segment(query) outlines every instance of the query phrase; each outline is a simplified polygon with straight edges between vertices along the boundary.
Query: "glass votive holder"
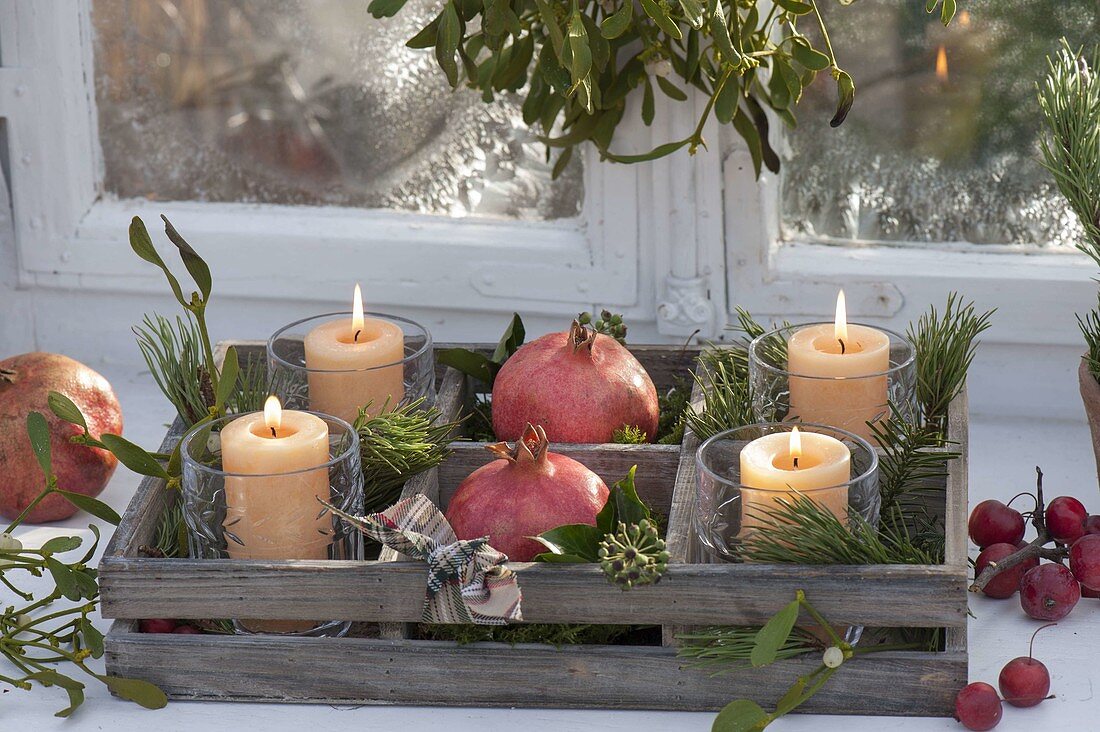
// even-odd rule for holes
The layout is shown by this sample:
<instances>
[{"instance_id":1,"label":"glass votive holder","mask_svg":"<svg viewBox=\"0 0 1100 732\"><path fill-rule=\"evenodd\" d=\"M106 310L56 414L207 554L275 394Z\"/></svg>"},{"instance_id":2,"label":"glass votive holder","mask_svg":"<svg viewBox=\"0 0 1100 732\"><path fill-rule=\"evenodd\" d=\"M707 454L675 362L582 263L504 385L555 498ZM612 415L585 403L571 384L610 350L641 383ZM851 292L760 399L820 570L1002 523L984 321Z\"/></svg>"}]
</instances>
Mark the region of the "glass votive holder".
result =
<instances>
[{"instance_id":1,"label":"glass votive holder","mask_svg":"<svg viewBox=\"0 0 1100 732\"><path fill-rule=\"evenodd\" d=\"M878 458L874 448L864 439L848 431L816 424L764 423L744 426L716 434L702 443L696 453L696 508L693 519L696 536L711 560L742 562L740 548L751 533L769 519L768 514L781 507L780 500L790 503L798 495L813 501L847 523L849 515L857 514L868 522L877 523L881 500L879 491ZM799 468L789 455L790 433L797 427L801 451ZM758 457L777 446L775 458L764 463ZM755 458L741 453L756 440ZM816 480L825 484L813 488L806 485Z\"/></svg>"},{"instance_id":2,"label":"glass votive holder","mask_svg":"<svg viewBox=\"0 0 1100 732\"><path fill-rule=\"evenodd\" d=\"M890 330L858 324L848 324L849 338L844 346L833 337L834 322L783 326L757 337L749 344L749 373L754 418L761 422L800 422L833 425L877 444L870 425L890 418L892 404L903 419L912 423L917 417L916 349L906 337Z\"/></svg>"},{"instance_id":3,"label":"glass votive holder","mask_svg":"<svg viewBox=\"0 0 1100 732\"><path fill-rule=\"evenodd\" d=\"M363 494L359 439L351 425L337 417L314 413L292 416L284 410L282 428L288 443L273 449L258 447L253 438L241 439L244 429L227 429L235 420L248 420L259 412L230 416L192 427L181 441L183 514L188 533L190 557L200 559L303 560L363 560L364 542L361 534L319 502L319 498L355 516L362 512ZM311 636L338 636L346 633L351 624L345 621L261 620L233 619L234 626L239 633L278 633ZM283 465L308 464L316 451L317 466L274 472L252 470L257 460L280 461ZM223 449L233 442L233 467L246 460L253 463L240 472L228 472L223 465ZM261 420L241 422L258 439L264 439L258 431L267 429ZM299 422L314 432L295 441Z\"/></svg>"},{"instance_id":4,"label":"glass votive holder","mask_svg":"<svg viewBox=\"0 0 1100 732\"><path fill-rule=\"evenodd\" d=\"M276 331L266 344L271 393L279 397L286 408L331 414L354 424L360 408L369 405L371 415L426 397L428 406L435 401L434 353L431 335L426 328L409 319L378 313L365 313L365 327L361 335L352 330L351 311L324 314L294 322ZM347 365L356 361L371 364L363 367Z\"/></svg>"}]
</instances>

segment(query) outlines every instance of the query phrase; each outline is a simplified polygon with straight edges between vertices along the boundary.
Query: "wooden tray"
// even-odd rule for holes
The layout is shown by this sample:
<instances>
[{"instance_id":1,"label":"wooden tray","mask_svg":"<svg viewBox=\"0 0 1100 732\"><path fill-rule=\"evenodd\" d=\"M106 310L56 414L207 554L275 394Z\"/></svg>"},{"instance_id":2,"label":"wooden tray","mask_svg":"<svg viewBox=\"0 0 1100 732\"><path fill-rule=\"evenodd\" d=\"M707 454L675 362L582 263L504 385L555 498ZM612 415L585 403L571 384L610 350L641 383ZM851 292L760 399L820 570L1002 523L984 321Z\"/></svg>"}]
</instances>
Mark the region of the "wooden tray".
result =
<instances>
[{"instance_id":1,"label":"wooden tray","mask_svg":"<svg viewBox=\"0 0 1100 732\"><path fill-rule=\"evenodd\" d=\"M377 562L153 559L141 556L139 546L151 544L158 518L176 499L159 480L146 479L139 487L99 565L103 616L117 619L105 640L108 673L143 678L158 684L173 698L247 701L690 710L717 710L734 698L750 698L767 707L821 659L809 656L775 663L767 669L713 677L702 671L681 668L673 635L681 626L761 624L802 588L822 612L838 625L945 628L945 651L876 653L848 666L798 710L809 713L888 715L951 715L956 691L967 683L967 409L965 392L950 405L949 436L963 457L951 463L941 506L946 528L946 562L941 565L813 566L703 563L690 527L695 498L695 437L688 431L681 446L557 445L552 448L583 461L610 483L637 463L639 491L655 509L669 516L667 539L673 563L661 584L623 592L609 585L596 565L513 564L522 587L524 622L662 625L662 645L551 646L417 640L410 637L422 610L426 567L385 551ZM138 633L137 619L152 617L290 619L327 618L358 621L352 632L375 637L305 638L270 636L160 635ZM490 458L479 445L456 443L455 455L443 465L408 482L404 494L424 493L444 506L460 479ZM662 389L690 371L697 352L676 347L645 346L632 348ZM438 406L450 416L470 399L470 383L456 371L440 369ZM178 439L178 429L165 439L165 449Z\"/></svg>"}]
</instances>

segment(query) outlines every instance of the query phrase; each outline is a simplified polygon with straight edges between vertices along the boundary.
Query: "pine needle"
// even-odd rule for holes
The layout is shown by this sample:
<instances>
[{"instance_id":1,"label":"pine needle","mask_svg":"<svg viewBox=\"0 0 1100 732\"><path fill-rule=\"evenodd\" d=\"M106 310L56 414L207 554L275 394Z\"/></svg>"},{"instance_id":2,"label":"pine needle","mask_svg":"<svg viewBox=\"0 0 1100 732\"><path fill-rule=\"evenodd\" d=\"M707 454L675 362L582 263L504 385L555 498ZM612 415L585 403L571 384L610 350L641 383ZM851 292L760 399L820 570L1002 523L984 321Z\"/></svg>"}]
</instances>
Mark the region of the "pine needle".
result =
<instances>
[{"instance_id":1,"label":"pine needle","mask_svg":"<svg viewBox=\"0 0 1100 732\"><path fill-rule=\"evenodd\" d=\"M990 319L995 309L977 316L973 302L963 303L957 292L948 294L946 307L941 317L934 306L907 329L907 336L916 349L917 387L917 399L924 423L936 429L941 435L946 433L948 404L963 390L967 373L975 355L978 344L977 337L990 327Z\"/></svg>"},{"instance_id":2,"label":"pine needle","mask_svg":"<svg viewBox=\"0 0 1100 732\"><path fill-rule=\"evenodd\" d=\"M364 480L364 513L381 511L394 503L400 496L401 488L410 477L438 465L452 453L449 447L458 424L440 422L441 413L434 407L423 409L424 397L372 417L363 408L354 425L360 439L362 468Z\"/></svg>"},{"instance_id":3,"label":"pine needle","mask_svg":"<svg viewBox=\"0 0 1100 732\"><path fill-rule=\"evenodd\" d=\"M750 659L760 627L756 626L713 626L682 634L677 634L676 638L685 642L678 654L681 659L688 659L687 667L710 672L714 676L753 668ZM823 649L823 644L817 637L803 628L795 627L790 635L776 653L776 660L788 659Z\"/></svg>"},{"instance_id":4,"label":"pine needle","mask_svg":"<svg viewBox=\"0 0 1100 732\"><path fill-rule=\"evenodd\" d=\"M1095 47L1090 60L1082 49L1074 51L1063 37L1060 51L1053 59L1048 58L1049 72L1044 82L1038 85L1038 99L1047 129L1040 141L1045 166L1052 174L1059 189L1080 221L1085 232L1085 239L1077 244L1078 248L1100 265L1100 46Z\"/></svg>"},{"instance_id":5,"label":"pine needle","mask_svg":"<svg viewBox=\"0 0 1100 732\"><path fill-rule=\"evenodd\" d=\"M747 372L747 353L737 347L724 347L708 346L701 354L699 359L701 368L695 377L703 396L702 411L690 409L686 412L686 422L694 434L703 440L723 431L754 422L751 394Z\"/></svg>"},{"instance_id":6,"label":"pine needle","mask_svg":"<svg viewBox=\"0 0 1100 732\"><path fill-rule=\"evenodd\" d=\"M173 406L188 428L207 415L214 400L213 393L203 360L202 339L192 316L188 313L186 319L177 317L175 323L163 316L156 313L144 316L143 323L132 328L142 355L158 387Z\"/></svg>"},{"instance_id":7,"label":"pine needle","mask_svg":"<svg viewBox=\"0 0 1100 732\"><path fill-rule=\"evenodd\" d=\"M1100 381L1100 293L1098 293L1098 305L1083 316L1077 316L1079 326L1087 346L1087 352L1084 357L1090 373Z\"/></svg>"},{"instance_id":8,"label":"pine needle","mask_svg":"<svg viewBox=\"0 0 1100 732\"><path fill-rule=\"evenodd\" d=\"M761 510L754 516L762 525L751 534L742 546L742 555L749 561L767 563L820 565L832 564L849 565L886 564L936 564L937 558L913 543L905 531L882 525L877 529L857 514L849 513L847 525L830 511L802 494L795 494L791 500L778 499L775 508Z\"/></svg>"}]
</instances>

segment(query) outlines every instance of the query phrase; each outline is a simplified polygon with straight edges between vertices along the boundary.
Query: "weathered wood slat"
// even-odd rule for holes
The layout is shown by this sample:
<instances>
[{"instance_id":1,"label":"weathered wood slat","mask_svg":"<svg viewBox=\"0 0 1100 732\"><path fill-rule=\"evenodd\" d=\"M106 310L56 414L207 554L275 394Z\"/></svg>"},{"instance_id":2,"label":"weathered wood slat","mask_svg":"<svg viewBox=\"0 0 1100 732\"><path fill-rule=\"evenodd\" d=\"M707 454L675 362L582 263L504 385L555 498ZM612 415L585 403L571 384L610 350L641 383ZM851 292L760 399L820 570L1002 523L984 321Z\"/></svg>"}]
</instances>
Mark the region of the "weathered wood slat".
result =
<instances>
[{"instance_id":1,"label":"weathered wood slat","mask_svg":"<svg viewBox=\"0 0 1100 732\"><path fill-rule=\"evenodd\" d=\"M948 414L948 440L954 443L950 448L960 453L960 458L949 462L948 469L947 489L945 493L945 565L961 570L965 578L969 570L967 554L968 550L968 480L969 458L968 395L965 388L950 404ZM967 630L965 626L945 630L945 649L950 652L965 652L967 648ZM957 601L966 607L967 601L965 592Z\"/></svg>"},{"instance_id":2,"label":"weathered wood slat","mask_svg":"<svg viewBox=\"0 0 1100 732\"><path fill-rule=\"evenodd\" d=\"M800 676L818 665L819 658L777 662L764 673L745 673L711 677L705 672L682 668L673 648L608 646L551 648L547 646L482 643L460 646L445 642L360 639L282 639L269 637L161 636L129 632L117 622L107 641L107 661L113 673L147 679L176 699L469 706L507 706L626 709L716 710L736 697L751 698L768 707ZM966 658L962 653L882 653L862 658L800 708L799 712L883 715L947 715L952 711L955 691L966 683Z\"/></svg>"},{"instance_id":3,"label":"weathered wood slat","mask_svg":"<svg viewBox=\"0 0 1100 732\"><path fill-rule=\"evenodd\" d=\"M958 603L966 581L965 573L943 566L830 566L693 564L672 566L662 583L625 593L607 583L598 565L557 565L514 563L524 595L523 612L526 622L734 624L762 623L803 588L822 612L837 623L908 627L962 626L966 623L965 606ZM108 557L101 564L102 615L112 618L181 617L186 618L225 617L415 621L421 616L425 581L425 565L416 562L276 561L159 559Z\"/></svg>"}]
</instances>

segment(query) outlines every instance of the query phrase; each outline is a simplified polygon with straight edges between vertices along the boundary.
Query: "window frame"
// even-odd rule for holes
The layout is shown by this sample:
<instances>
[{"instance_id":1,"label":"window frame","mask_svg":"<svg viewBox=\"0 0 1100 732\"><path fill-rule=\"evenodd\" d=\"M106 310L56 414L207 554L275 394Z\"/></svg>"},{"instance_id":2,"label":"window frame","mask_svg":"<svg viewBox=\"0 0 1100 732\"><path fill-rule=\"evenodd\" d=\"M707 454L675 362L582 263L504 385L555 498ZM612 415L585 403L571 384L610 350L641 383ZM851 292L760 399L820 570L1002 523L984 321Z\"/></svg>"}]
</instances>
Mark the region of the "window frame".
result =
<instances>
[{"instance_id":1,"label":"window frame","mask_svg":"<svg viewBox=\"0 0 1100 732\"><path fill-rule=\"evenodd\" d=\"M849 316L900 328L920 316L930 304L943 304L948 293L956 290L982 309L997 308L992 328L982 341L991 344L1084 347L1074 315L1097 305L1096 267L1090 258L1074 250L980 245L963 243L831 243L800 238L784 238L781 231L781 177L765 173L758 182L754 179L750 154L740 141L727 136L724 175L728 300L763 318L796 320L831 312L838 288L845 288Z\"/></svg>"},{"instance_id":2,"label":"window frame","mask_svg":"<svg viewBox=\"0 0 1100 732\"><path fill-rule=\"evenodd\" d=\"M0 8L0 116L8 120L9 147L13 152L11 187L20 286L60 287L119 292L147 292L161 289L158 273L136 261L125 244L130 216L140 215L151 229L158 228L157 214L165 213L220 271L238 273L222 279L236 297L323 300L334 283L342 281L349 262L355 262L371 305L411 305L432 308L551 313L592 308L594 303L638 310L641 166L602 165L593 151L585 149L585 191L581 217L561 222L528 222L471 217L462 219L385 210L236 203L164 202L112 198L103 194L103 165L97 126L90 0L62 3L8 0Z\"/></svg>"}]
</instances>

